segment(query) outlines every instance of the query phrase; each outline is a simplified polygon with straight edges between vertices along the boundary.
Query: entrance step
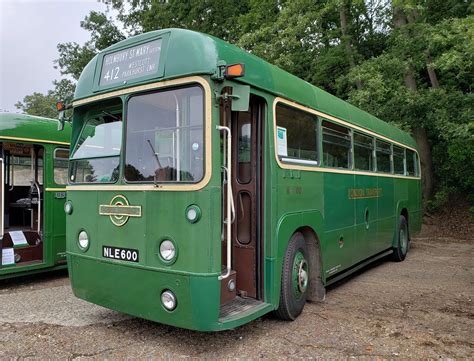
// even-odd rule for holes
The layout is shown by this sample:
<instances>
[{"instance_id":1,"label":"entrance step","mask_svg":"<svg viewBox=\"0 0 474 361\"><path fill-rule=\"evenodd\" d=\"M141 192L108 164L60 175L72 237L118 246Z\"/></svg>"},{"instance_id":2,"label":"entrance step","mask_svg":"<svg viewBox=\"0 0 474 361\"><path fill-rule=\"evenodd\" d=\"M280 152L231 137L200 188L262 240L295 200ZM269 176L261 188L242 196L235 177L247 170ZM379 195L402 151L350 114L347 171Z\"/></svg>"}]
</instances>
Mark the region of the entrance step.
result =
<instances>
[{"instance_id":1,"label":"entrance step","mask_svg":"<svg viewBox=\"0 0 474 361\"><path fill-rule=\"evenodd\" d=\"M261 301L251 298L244 298L237 296L235 299L221 306L220 310L219 321L222 322L233 318L242 316L244 312L245 313L252 313L261 307L268 305Z\"/></svg>"}]
</instances>

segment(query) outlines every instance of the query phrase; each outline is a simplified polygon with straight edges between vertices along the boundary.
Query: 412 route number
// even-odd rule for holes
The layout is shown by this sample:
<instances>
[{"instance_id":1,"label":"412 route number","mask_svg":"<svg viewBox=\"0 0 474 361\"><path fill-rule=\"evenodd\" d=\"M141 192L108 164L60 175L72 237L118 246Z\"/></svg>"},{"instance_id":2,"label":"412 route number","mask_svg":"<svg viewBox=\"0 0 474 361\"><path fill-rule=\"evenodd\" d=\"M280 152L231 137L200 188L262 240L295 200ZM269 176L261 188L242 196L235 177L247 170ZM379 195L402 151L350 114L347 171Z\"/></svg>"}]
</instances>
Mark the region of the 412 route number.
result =
<instances>
[{"instance_id":1,"label":"412 route number","mask_svg":"<svg viewBox=\"0 0 474 361\"><path fill-rule=\"evenodd\" d=\"M116 80L114 79L119 79L119 75L120 69L118 66L113 69L108 70L106 74L104 75L104 79L107 81Z\"/></svg>"}]
</instances>

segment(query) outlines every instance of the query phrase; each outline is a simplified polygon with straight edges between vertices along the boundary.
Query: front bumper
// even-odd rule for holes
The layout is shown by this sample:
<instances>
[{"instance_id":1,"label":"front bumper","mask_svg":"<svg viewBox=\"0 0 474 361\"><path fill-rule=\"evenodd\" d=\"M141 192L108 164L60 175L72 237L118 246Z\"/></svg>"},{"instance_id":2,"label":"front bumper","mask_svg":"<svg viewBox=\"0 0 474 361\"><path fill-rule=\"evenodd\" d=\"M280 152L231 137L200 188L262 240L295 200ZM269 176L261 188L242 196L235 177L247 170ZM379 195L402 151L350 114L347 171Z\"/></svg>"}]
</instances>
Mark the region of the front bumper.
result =
<instances>
[{"instance_id":1,"label":"front bumper","mask_svg":"<svg viewBox=\"0 0 474 361\"><path fill-rule=\"evenodd\" d=\"M86 256L68 253L68 265L72 288L74 293L77 297L98 305L152 321L188 329L204 331L220 330L235 327L235 324L218 323L220 302L220 285L217 274L187 274L161 271L120 262L101 260ZM160 296L164 289L170 289L177 297L177 308L171 312L166 310L161 303Z\"/></svg>"}]
</instances>

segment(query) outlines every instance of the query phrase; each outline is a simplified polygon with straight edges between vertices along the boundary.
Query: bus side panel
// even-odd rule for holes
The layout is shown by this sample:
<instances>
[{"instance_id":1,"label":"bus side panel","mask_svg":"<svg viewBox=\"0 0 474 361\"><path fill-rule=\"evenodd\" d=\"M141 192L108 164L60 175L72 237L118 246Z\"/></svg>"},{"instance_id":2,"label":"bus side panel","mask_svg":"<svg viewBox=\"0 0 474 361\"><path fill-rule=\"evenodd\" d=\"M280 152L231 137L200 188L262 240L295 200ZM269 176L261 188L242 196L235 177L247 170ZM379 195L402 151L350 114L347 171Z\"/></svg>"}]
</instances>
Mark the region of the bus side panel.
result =
<instances>
[{"instance_id":1,"label":"bus side panel","mask_svg":"<svg viewBox=\"0 0 474 361\"><path fill-rule=\"evenodd\" d=\"M52 254L54 263L62 263L66 261L66 245L65 240L66 234L66 223L64 210L65 196L65 191L49 191L51 192L46 192L49 202L51 210L50 211L50 217L52 226L50 234L50 240L52 244Z\"/></svg>"},{"instance_id":2,"label":"bus side panel","mask_svg":"<svg viewBox=\"0 0 474 361\"><path fill-rule=\"evenodd\" d=\"M44 183L44 213L46 243L51 245L46 247L50 250L51 258L49 258L52 264L62 263L66 263L66 216L64 210L64 204L66 200L66 190L64 186L58 187L54 181L54 162L53 160L54 148L50 145L46 150L45 178ZM64 187L64 190L60 189Z\"/></svg>"},{"instance_id":3,"label":"bus side panel","mask_svg":"<svg viewBox=\"0 0 474 361\"><path fill-rule=\"evenodd\" d=\"M394 233L394 224L396 224L395 218L396 204L394 197L394 179L390 177L382 177L378 177L378 184L379 192L378 203L377 226L377 241L375 244L376 249L374 253L377 253L391 247Z\"/></svg>"},{"instance_id":4,"label":"bus side panel","mask_svg":"<svg viewBox=\"0 0 474 361\"><path fill-rule=\"evenodd\" d=\"M350 267L354 261L354 252L356 251L354 222L355 210L355 204L349 195L354 186L354 180L355 176L351 174L328 173L324 173L324 185L323 189L324 197L324 218L325 220L323 240L323 252L327 267L327 272L326 276L339 272L346 268ZM361 249L357 256L358 257L364 254Z\"/></svg>"},{"instance_id":5,"label":"bus side panel","mask_svg":"<svg viewBox=\"0 0 474 361\"><path fill-rule=\"evenodd\" d=\"M408 219L410 235L412 237L421 230L422 217L421 194L421 180L407 180L408 196L408 203L407 205L409 221Z\"/></svg>"},{"instance_id":6,"label":"bus side panel","mask_svg":"<svg viewBox=\"0 0 474 361\"><path fill-rule=\"evenodd\" d=\"M378 194L377 189L378 185L377 177L372 176L356 175L354 188L355 190L352 195L353 202L355 203L355 222L356 226L355 230L356 236L356 250L354 253L354 263L356 263L376 253L377 253L377 198Z\"/></svg>"}]
</instances>

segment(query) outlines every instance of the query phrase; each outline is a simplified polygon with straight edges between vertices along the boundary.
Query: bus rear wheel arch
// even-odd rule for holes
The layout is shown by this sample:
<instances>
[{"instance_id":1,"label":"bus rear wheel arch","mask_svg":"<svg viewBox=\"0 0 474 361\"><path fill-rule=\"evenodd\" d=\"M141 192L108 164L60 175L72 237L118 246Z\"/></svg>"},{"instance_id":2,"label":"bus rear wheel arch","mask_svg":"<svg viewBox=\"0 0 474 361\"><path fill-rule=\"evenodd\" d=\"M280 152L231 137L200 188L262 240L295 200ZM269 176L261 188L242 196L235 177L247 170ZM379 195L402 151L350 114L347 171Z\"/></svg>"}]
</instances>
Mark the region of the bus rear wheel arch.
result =
<instances>
[{"instance_id":1,"label":"bus rear wheel arch","mask_svg":"<svg viewBox=\"0 0 474 361\"><path fill-rule=\"evenodd\" d=\"M397 262L400 262L404 260L409 249L409 245L410 241L409 236L409 231L407 218L402 214L399 218L399 223L396 237L397 241L395 246L393 250L392 259Z\"/></svg>"},{"instance_id":2,"label":"bus rear wheel arch","mask_svg":"<svg viewBox=\"0 0 474 361\"><path fill-rule=\"evenodd\" d=\"M302 234L298 232L293 235L288 243L285 254L283 258L279 306L276 311L276 315L281 319L286 320L295 320L302 311L307 300L308 288L308 275L309 271L308 260L308 251L306 243Z\"/></svg>"},{"instance_id":3,"label":"bus rear wheel arch","mask_svg":"<svg viewBox=\"0 0 474 361\"><path fill-rule=\"evenodd\" d=\"M295 232L290 239L283 257L280 296L279 306L275 313L280 318L284 320L294 320L303 310L306 301L322 301L325 297L325 289L321 279L321 267L319 241L313 231L309 228L302 228Z\"/></svg>"},{"instance_id":4,"label":"bus rear wheel arch","mask_svg":"<svg viewBox=\"0 0 474 361\"><path fill-rule=\"evenodd\" d=\"M407 252L408 251L410 250L410 242L411 242L409 222L409 214L407 208L403 208L400 214L405 218L407 225L408 244Z\"/></svg>"}]
</instances>

